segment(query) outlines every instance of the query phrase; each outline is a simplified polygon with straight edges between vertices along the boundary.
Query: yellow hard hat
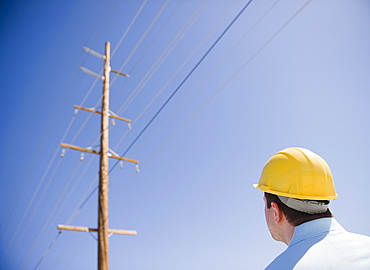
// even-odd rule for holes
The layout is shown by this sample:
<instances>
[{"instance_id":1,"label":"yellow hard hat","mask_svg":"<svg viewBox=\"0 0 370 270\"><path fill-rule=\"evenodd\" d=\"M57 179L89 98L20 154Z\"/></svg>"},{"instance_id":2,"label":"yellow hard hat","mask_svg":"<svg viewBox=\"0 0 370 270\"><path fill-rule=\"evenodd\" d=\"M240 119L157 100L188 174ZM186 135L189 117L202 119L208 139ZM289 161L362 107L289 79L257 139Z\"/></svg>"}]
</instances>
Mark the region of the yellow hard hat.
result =
<instances>
[{"instance_id":1,"label":"yellow hard hat","mask_svg":"<svg viewBox=\"0 0 370 270\"><path fill-rule=\"evenodd\" d=\"M253 186L265 192L286 197L307 200L328 200L335 199L339 196L336 192L331 171L328 165L323 158L307 149L301 148L287 148L273 155L268 161L264 167L260 178L258 184L254 184Z\"/></svg>"}]
</instances>

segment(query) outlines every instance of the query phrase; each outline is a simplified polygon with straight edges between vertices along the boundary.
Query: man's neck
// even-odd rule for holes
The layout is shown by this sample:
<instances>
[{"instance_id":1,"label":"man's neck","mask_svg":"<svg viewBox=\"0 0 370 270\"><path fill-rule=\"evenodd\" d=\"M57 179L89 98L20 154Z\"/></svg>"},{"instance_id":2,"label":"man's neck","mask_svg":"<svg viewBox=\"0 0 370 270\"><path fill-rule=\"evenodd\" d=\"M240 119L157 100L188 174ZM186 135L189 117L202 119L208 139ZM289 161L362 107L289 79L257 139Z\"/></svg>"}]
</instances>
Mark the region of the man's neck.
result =
<instances>
[{"instance_id":1,"label":"man's neck","mask_svg":"<svg viewBox=\"0 0 370 270\"><path fill-rule=\"evenodd\" d=\"M282 243L283 241L286 245L290 245L289 244L293 236L295 229L296 228L292 225L286 220L284 220L284 222L282 224Z\"/></svg>"}]
</instances>

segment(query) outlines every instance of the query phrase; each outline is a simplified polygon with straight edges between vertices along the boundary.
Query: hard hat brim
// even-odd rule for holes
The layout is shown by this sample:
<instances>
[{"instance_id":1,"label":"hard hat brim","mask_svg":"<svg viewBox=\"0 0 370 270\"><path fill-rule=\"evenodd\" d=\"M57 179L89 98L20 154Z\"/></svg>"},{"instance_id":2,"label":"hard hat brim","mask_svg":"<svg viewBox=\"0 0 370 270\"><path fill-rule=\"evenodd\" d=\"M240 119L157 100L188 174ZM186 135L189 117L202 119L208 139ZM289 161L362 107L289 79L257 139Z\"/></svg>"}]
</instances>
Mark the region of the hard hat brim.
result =
<instances>
[{"instance_id":1,"label":"hard hat brim","mask_svg":"<svg viewBox=\"0 0 370 270\"><path fill-rule=\"evenodd\" d=\"M282 192L274 190L267 186L255 184L252 186L264 192L272 194L286 197L291 198L309 200L332 200L337 198L339 194L335 193L335 195L319 196L315 195L309 196L311 195L292 194L290 193Z\"/></svg>"}]
</instances>

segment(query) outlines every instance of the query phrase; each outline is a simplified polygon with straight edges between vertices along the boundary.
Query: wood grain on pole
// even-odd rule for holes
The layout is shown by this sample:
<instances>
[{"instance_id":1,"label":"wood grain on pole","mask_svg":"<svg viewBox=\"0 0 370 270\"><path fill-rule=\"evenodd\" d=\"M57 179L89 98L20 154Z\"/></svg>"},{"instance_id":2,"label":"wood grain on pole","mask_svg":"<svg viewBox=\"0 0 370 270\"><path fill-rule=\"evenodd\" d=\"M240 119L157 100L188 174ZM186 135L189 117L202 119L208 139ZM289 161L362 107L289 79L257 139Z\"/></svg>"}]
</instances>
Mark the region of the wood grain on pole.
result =
<instances>
[{"instance_id":1,"label":"wood grain on pole","mask_svg":"<svg viewBox=\"0 0 370 270\"><path fill-rule=\"evenodd\" d=\"M108 171L109 163L108 165L109 133L108 135L109 127L109 100L110 66L110 43L106 41L105 48L104 77L102 102L101 121L101 145L100 156L99 186L98 211L98 270L109 270L109 244L108 221Z\"/></svg>"}]
</instances>

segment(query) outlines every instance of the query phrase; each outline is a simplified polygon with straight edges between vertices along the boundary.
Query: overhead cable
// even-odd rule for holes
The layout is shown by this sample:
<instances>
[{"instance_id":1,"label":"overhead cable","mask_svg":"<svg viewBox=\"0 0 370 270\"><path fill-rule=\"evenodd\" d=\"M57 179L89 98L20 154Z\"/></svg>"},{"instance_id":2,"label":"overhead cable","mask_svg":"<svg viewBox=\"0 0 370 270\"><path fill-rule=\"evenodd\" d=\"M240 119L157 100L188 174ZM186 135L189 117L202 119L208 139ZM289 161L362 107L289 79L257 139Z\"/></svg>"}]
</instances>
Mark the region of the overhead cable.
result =
<instances>
[{"instance_id":1,"label":"overhead cable","mask_svg":"<svg viewBox=\"0 0 370 270\"><path fill-rule=\"evenodd\" d=\"M253 0L250 0L242 9L218 38L208 50L206 53L187 76L177 88L174 92L161 108L155 115L146 127L139 135L126 151L125 153L127 153L133 145L143 133L149 126L160 112L185 82L200 64L210 52L219 41L226 33L235 22L249 5ZM94 194L98 187L96 187L86 198L81 204L77 210L78 213L84 206L91 197ZM114 166L110 169L109 173L110 173L119 162L114 164Z\"/></svg>"},{"instance_id":2,"label":"overhead cable","mask_svg":"<svg viewBox=\"0 0 370 270\"><path fill-rule=\"evenodd\" d=\"M181 39L187 32L196 20L202 13L204 9L209 3L204 6L203 5L204 0L193 13L187 21L178 32L178 33L172 40L150 69L139 83L137 87L133 90L131 94L118 110L118 113L121 114L124 112L134 99L140 92L149 80L154 74L169 55ZM170 82L181 69L190 59L204 42L207 39L205 38L197 47L187 59L182 63L181 67L175 73L160 90L144 109L136 119L132 122L133 126L137 121L146 111L156 99L163 91ZM128 133L128 131L126 131L115 147L116 150L121 144ZM197 16L192 20L191 20L196 14ZM202 7L203 6L202 10L198 10Z\"/></svg>"},{"instance_id":3,"label":"overhead cable","mask_svg":"<svg viewBox=\"0 0 370 270\"><path fill-rule=\"evenodd\" d=\"M238 71L231 76L228 81L221 86L202 106L184 123L181 127L177 129L175 133L168 139L148 158L144 161L141 167L145 167L145 165L153 159L155 155L157 155L176 135L193 119L227 86L254 58L282 31L312 0L308 0L302 7L293 14L293 16L288 19L262 46L238 69ZM120 193L120 197L128 186L126 185ZM135 173L128 182L131 182L136 175ZM277 0L272 7L273 8L279 0ZM272 9L270 9L264 16ZM114 202L118 201L116 198Z\"/></svg>"},{"instance_id":4,"label":"overhead cable","mask_svg":"<svg viewBox=\"0 0 370 270\"><path fill-rule=\"evenodd\" d=\"M15 233L13 236L13 240L14 238L18 232L20 227L23 222L25 217L29 210L42 184L45 179L47 173L48 173L50 166L53 162L55 160L56 154L59 148L59 144L54 154L52 159L51 159L47 168L35 192L31 199L31 202L29 203L27 208L20 222L19 223ZM68 132L71 127L74 120L74 118L72 118L65 133L64 133L62 141L65 138ZM84 101L85 101L87 97L91 92L97 81L98 80L96 80L86 95ZM107 4L101 14L102 15L105 11L107 8L108 4ZM63 98L64 96L63 100L66 100L67 94L66 96L64 92ZM95 29L97 24L97 22L93 28L92 32L96 30ZM50 128L50 125L46 125L49 127L49 133L51 132L52 128ZM53 117L54 121L55 124L56 122L56 118L59 116ZM67 91L70 95L71 90ZM43 142L47 142L44 138ZM90 38L92 34L90 34L89 38ZM73 87L69 87L70 90ZM59 115L60 111L59 109L58 115ZM40 154L43 151L39 151ZM30 218L29 222L30 224L31 220ZM8 248L6 253L8 252L9 246ZM74 79L73 83L76 80ZM70 80L69 78L67 82ZM36 208L34 212L35 212L37 208ZM40 150L39 146L38 149ZM98 20L99 21L101 17ZM19 194L18 191L17 194ZM81 53L80 56L82 55ZM32 159L35 160L37 159Z\"/></svg>"},{"instance_id":5,"label":"overhead cable","mask_svg":"<svg viewBox=\"0 0 370 270\"><path fill-rule=\"evenodd\" d=\"M64 206L68 200L71 194L74 190L79 182L79 180L75 182L75 183L74 187L70 190L68 197L63 200L63 205L59 206L65 193L66 193L74 178L77 173L78 170L81 165L81 162L78 162L72 174L69 178L68 182L65 186L58 199L56 203L54 203L53 208L49 214L47 216L47 220L42 222L44 225L39 231L37 235L32 241L33 244L29 250L31 251L27 257L23 257L22 259L18 259L19 264L22 265L23 259L27 260L30 256L32 256L36 249L34 247L38 246L39 244L43 239L43 237L40 241L41 236L45 237L48 233L52 227L48 224L55 224L55 222L58 216L62 210ZM59 207L59 212L55 213L56 212ZM49 229L46 228L49 226ZM20 268L23 269L23 267Z\"/></svg>"},{"instance_id":6,"label":"overhead cable","mask_svg":"<svg viewBox=\"0 0 370 270\"><path fill-rule=\"evenodd\" d=\"M141 132L130 146L125 152L123 156L129 151L132 146L143 133L154 119L170 100L190 76L210 52L213 48L218 42L221 39L240 16L253 0L250 0L242 9L218 38L208 50L206 53L197 64L176 89L170 97L164 104L151 120L147 126ZM80 211L87 202L92 196L98 188L99 187L95 187L93 190L80 205L78 208L78 212ZM113 166L109 171L109 173L111 173L115 167L119 162L118 162L113 165Z\"/></svg>"},{"instance_id":7,"label":"overhead cable","mask_svg":"<svg viewBox=\"0 0 370 270\"><path fill-rule=\"evenodd\" d=\"M151 41L148 42L148 44L136 61L133 65L128 73L131 74L136 70L136 67L140 64L142 60L149 50L155 43L160 34L161 34L178 9L181 3L179 0L176 6L168 17L164 23L161 27L161 28L151 40ZM126 80L125 80L120 88L128 81ZM113 96L112 95L112 100L116 100L117 99ZM116 94L119 92L115 92Z\"/></svg>"},{"instance_id":8,"label":"overhead cable","mask_svg":"<svg viewBox=\"0 0 370 270\"><path fill-rule=\"evenodd\" d=\"M262 45L244 64L225 82L207 101L188 119L164 144L162 144L159 148L146 162L149 162L158 152L162 150L164 146L168 144L179 132L181 130L201 111L224 89L251 61L274 39L299 13L313 0L308 0L301 8L294 13L292 17L291 17ZM146 164L145 163L141 165L142 167Z\"/></svg>"},{"instance_id":9,"label":"overhead cable","mask_svg":"<svg viewBox=\"0 0 370 270\"><path fill-rule=\"evenodd\" d=\"M210 2L208 1L207 5L203 5L205 1L202 2L185 23L175 36L163 51L162 53L144 76L137 86L132 92L131 94L121 106L118 111L119 114L123 113L126 108L131 104L134 99L141 91L155 73L161 65L167 58L176 46L191 27L196 21Z\"/></svg>"},{"instance_id":10,"label":"overhead cable","mask_svg":"<svg viewBox=\"0 0 370 270\"><path fill-rule=\"evenodd\" d=\"M76 215L76 213L80 213L79 212L89 200L96 190L98 188L96 188L78 205L80 206L76 209L67 223L72 221L71 220L71 219L73 220ZM155 19L152 21L151 26L147 29L146 34L148 31L157 19L160 14L163 10L166 5L164 5L161 10L157 15ZM73 142L82 129L80 128L79 130L73 139ZM137 13L137 15L139 14L143 6L142 4L142 6ZM83 126L86 124L87 120L83 123L82 127ZM135 47L137 48L140 43L140 41ZM135 18L132 20L136 20L136 15ZM145 35L140 39L142 40ZM121 40L123 39L121 36ZM118 46L117 44L116 49ZM122 35L125 36L125 35L126 34ZM145 1L144 4L146 3ZM126 31L125 34L127 31L126 29ZM131 23L130 25L132 25ZM121 68L122 70L122 67ZM98 102L99 104L99 101Z\"/></svg>"},{"instance_id":11,"label":"overhead cable","mask_svg":"<svg viewBox=\"0 0 370 270\"><path fill-rule=\"evenodd\" d=\"M207 73L207 74L202 81L195 86L190 93L172 112L146 140L141 146L133 155L135 156L150 140L164 125L185 103L199 88L210 76L224 61L236 48L256 27L271 11L276 5L280 0L276 0L273 4L253 25L233 47L213 68L210 72ZM142 116L142 112L133 122L133 124ZM206 41L204 39L202 42ZM194 50L192 54L195 52ZM179 68L178 71L180 70Z\"/></svg>"},{"instance_id":12,"label":"overhead cable","mask_svg":"<svg viewBox=\"0 0 370 270\"><path fill-rule=\"evenodd\" d=\"M181 127L176 132L170 139L166 141L164 145L161 146L159 150L154 153L154 155L164 147L174 136L205 107L208 103L220 93L222 89L232 81L245 67L247 65L274 39L300 12L313 0L308 0L287 22L274 33L274 35L270 38L243 64L233 76L229 78L229 80L220 87L211 98L207 100L207 102L203 104L201 108L197 110L187 122ZM152 119L149 124L155 119L155 117L159 114L160 110L159 110ZM134 144L137 140L145 130L145 128L134 141ZM177 91L181 87L184 82L184 80L180 85L175 91ZM124 152L126 153L129 151L133 144L131 144L129 148ZM252 0L247 3L247 6L243 8L243 12L250 3ZM197 67L205 56L204 55L199 63L195 66ZM163 104L165 105L168 103L169 99ZM188 78L190 73L185 77ZM147 162L153 157L151 156ZM240 16L241 13L237 14ZM171 94L170 98L173 96ZM118 164L116 162L115 166ZM111 172L113 168L109 171ZM93 196L91 194L89 197ZM163 109L163 105L161 108Z\"/></svg>"},{"instance_id":13,"label":"overhead cable","mask_svg":"<svg viewBox=\"0 0 370 270\"><path fill-rule=\"evenodd\" d=\"M149 26L139 40L130 54L126 59L124 63L123 63L118 71L121 72L127 63L131 58L133 54L134 54L141 43L147 35L162 13L168 4L170 0L167 0L164 4L160 10L156 15ZM111 85L113 85L118 76L117 74L113 79L111 83Z\"/></svg>"},{"instance_id":14,"label":"overhead cable","mask_svg":"<svg viewBox=\"0 0 370 270\"><path fill-rule=\"evenodd\" d=\"M28 205L28 207L23 216L21 222L20 222L18 227L20 226L29 210L30 206L32 205L33 201L39 190L51 165L54 161L56 156L55 154L59 151L59 144L45 172L43 177L39 183L38 187L37 187L33 197L32 197L31 201ZM89 40L96 28L103 14L107 9L109 2L107 4L101 13L100 17L99 18L93 28L87 41ZM75 118L73 117L70 122L66 131L63 136L63 139L60 141L63 141L72 125L73 122ZM88 92L85 96L83 102L85 101L91 92L97 81L97 79L93 84ZM116 3L111 12L115 9L119 1L116 1ZM64 94L63 96L65 100L66 99L66 95ZM19 229L17 229L15 234L14 237L16 235ZM50 125L48 125L49 127L49 131L53 129L50 129ZM56 122L55 116L54 118L54 122ZM105 25L107 21L107 19L104 24ZM73 82L73 84L76 79L76 77ZM46 139L42 141L46 142ZM40 154L43 151L39 151ZM30 224L31 220L30 218L29 222ZM99 33L97 37L101 34ZM37 210L35 209L34 213ZM70 89L73 87L69 87ZM70 94L71 90L69 90ZM82 54L81 52L80 57ZM46 191L45 189L44 194ZM110 16L107 17L110 18ZM67 80L70 81L70 79ZM83 62L85 61L84 59ZM32 159L35 160L37 159Z\"/></svg>"},{"instance_id":15,"label":"overhead cable","mask_svg":"<svg viewBox=\"0 0 370 270\"><path fill-rule=\"evenodd\" d=\"M46 256L50 251L55 244L56 242L59 238L62 232L63 231L59 231L56 236L47 249L39 260L36 265L33 269L34 270L36 270L39 266Z\"/></svg>"},{"instance_id":16,"label":"overhead cable","mask_svg":"<svg viewBox=\"0 0 370 270\"><path fill-rule=\"evenodd\" d=\"M194 55L205 42L209 37L216 29L220 23L224 20L226 16L234 7L238 1L238 0L234 2L234 3L224 15L214 26L203 39L187 58L185 61L183 61L179 68L175 71L171 77L164 85L159 91L156 95L148 104L141 113L137 116L133 122L133 124L137 122L146 111L153 103L156 99L164 90L172 80L182 69Z\"/></svg>"},{"instance_id":17,"label":"overhead cable","mask_svg":"<svg viewBox=\"0 0 370 270\"><path fill-rule=\"evenodd\" d=\"M217 44L223 37L231 27L237 20L251 3L254 0L249 0L246 4L221 34L216 40L202 57L188 74L165 102L151 119L148 123L139 134L121 156L125 156L127 153L142 135L151 124L156 118L159 114L169 102L179 90L182 86L194 72L197 68L203 61ZM113 167L112 169L119 163L117 162L116 162Z\"/></svg>"},{"instance_id":18,"label":"overhead cable","mask_svg":"<svg viewBox=\"0 0 370 270\"><path fill-rule=\"evenodd\" d=\"M116 46L113 50L111 54L111 56L112 58L115 54L117 50L120 46L122 42L126 36L127 34L130 30L132 26L133 25L140 14L148 1L149 0L144 0L142 4L138 10L123 34L122 35Z\"/></svg>"}]
</instances>

